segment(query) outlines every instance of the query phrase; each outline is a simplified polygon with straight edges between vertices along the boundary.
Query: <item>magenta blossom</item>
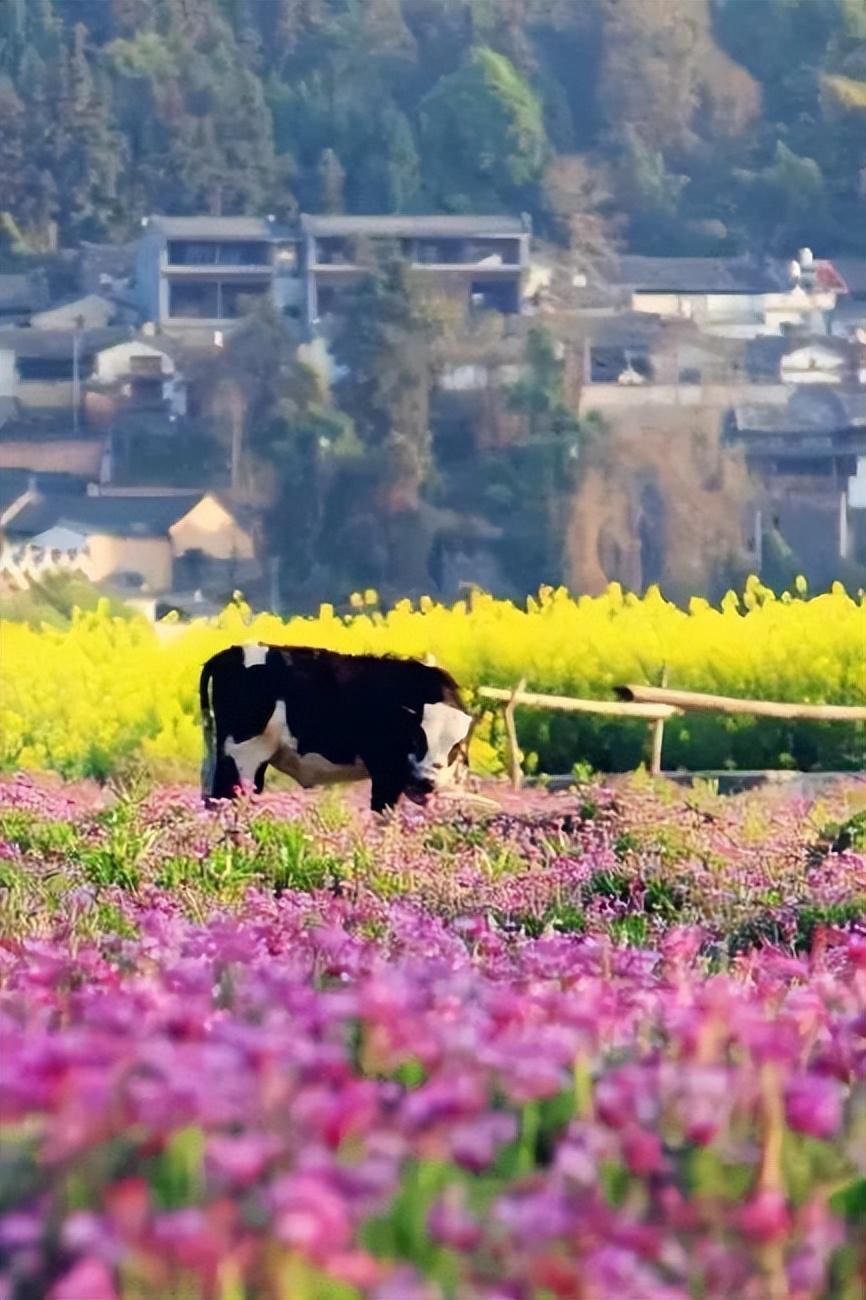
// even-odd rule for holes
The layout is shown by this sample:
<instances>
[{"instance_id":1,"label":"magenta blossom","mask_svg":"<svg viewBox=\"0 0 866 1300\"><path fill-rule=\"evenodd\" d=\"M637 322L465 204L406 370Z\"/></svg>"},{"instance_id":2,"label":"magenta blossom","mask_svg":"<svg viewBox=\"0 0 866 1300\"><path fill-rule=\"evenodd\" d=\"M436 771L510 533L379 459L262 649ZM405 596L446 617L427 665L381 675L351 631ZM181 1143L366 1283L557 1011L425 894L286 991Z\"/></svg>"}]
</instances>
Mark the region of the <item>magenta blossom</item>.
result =
<instances>
[{"instance_id":1,"label":"magenta blossom","mask_svg":"<svg viewBox=\"0 0 866 1300\"><path fill-rule=\"evenodd\" d=\"M791 1214L785 1198L780 1192L769 1189L758 1191L748 1202L734 1212L734 1223L745 1236L757 1243L766 1243L778 1240L787 1235L791 1225Z\"/></svg>"},{"instance_id":2,"label":"magenta blossom","mask_svg":"<svg viewBox=\"0 0 866 1300\"><path fill-rule=\"evenodd\" d=\"M85 1258L76 1263L51 1289L48 1294L48 1300L118 1300L118 1292L115 1286L111 1272L102 1260L92 1258Z\"/></svg>"},{"instance_id":3,"label":"magenta blossom","mask_svg":"<svg viewBox=\"0 0 866 1300\"><path fill-rule=\"evenodd\" d=\"M834 1079L814 1074L800 1074L789 1081L785 1090L785 1106L787 1122L793 1130L819 1138L829 1138L837 1132L842 1122L842 1086Z\"/></svg>"}]
</instances>

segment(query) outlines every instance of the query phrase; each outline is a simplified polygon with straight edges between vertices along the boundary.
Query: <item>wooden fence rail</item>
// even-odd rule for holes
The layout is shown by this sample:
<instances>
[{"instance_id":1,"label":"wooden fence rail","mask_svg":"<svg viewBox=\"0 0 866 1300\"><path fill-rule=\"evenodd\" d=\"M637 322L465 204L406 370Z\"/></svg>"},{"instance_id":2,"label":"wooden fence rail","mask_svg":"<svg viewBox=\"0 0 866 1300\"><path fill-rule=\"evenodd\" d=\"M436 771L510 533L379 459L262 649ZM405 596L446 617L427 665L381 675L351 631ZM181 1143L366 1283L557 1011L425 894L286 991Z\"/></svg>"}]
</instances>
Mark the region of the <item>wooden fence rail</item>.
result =
<instances>
[{"instance_id":1,"label":"wooden fence rail","mask_svg":"<svg viewBox=\"0 0 866 1300\"><path fill-rule=\"evenodd\" d=\"M616 701L589 700L572 697L527 692L519 688L514 691L504 688L481 686L477 693L482 698L505 703L513 700L518 705L541 708L557 711L593 714L608 716L638 718L652 722L683 714L683 709L667 704L643 703L632 704Z\"/></svg>"},{"instance_id":2,"label":"wooden fence rail","mask_svg":"<svg viewBox=\"0 0 866 1300\"><path fill-rule=\"evenodd\" d=\"M621 701L660 706L665 705L684 711L713 711L733 715L745 715L791 720L866 722L866 706L817 705L793 702L776 702L738 698L641 685L627 685L614 688Z\"/></svg>"},{"instance_id":3,"label":"wooden fence rail","mask_svg":"<svg viewBox=\"0 0 866 1300\"><path fill-rule=\"evenodd\" d=\"M525 691L525 678L512 689L483 686L477 691L480 698L501 703L506 733L509 774L513 788L519 789L522 782L522 771L514 715L517 705L558 711L644 720L651 724L652 736L651 772L661 774L664 723L671 718L692 711L707 711L791 720L866 722L866 706L819 705L746 699L633 684L615 687L616 701L589 700L566 696L540 694Z\"/></svg>"}]
</instances>

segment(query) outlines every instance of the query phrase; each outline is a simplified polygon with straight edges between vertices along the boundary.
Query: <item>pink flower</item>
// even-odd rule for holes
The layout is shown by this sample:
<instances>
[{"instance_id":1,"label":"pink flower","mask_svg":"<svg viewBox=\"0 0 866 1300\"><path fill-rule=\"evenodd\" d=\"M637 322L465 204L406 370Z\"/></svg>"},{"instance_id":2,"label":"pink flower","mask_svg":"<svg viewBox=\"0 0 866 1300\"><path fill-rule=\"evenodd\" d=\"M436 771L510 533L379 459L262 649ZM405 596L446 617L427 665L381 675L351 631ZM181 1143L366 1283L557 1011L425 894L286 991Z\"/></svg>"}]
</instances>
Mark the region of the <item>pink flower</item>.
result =
<instances>
[{"instance_id":1,"label":"pink flower","mask_svg":"<svg viewBox=\"0 0 866 1300\"><path fill-rule=\"evenodd\" d=\"M210 1138L207 1148L207 1160L219 1174L238 1185L247 1186L256 1181L271 1158L279 1148L279 1144L272 1136L253 1133L246 1133L238 1135L216 1135Z\"/></svg>"},{"instance_id":2,"label":"pink flower","mask_svg":"<svg viewBox=\"0 0 866 1300\"><path fill-rule=\"evenodd\" d=\"M24 1248L37 1244L42 1237L43 1229L42 1221L39 1216L33 1213L19 1212L12 1212L0 1219L0 1246L10 1249L17 1249Z\"/></svg>"},{"instance_id":3,"label":"pink flower","mask_svg":"<svg viewBox=\"0 0 866 1300\"><path fill-rule=\"evenodd\" d=\"M118 1294L109 1269L100 1259L86 1258L81 1260L53 1286L48 1295L48 1300L118 1300Z\"/></svg>"},{"instance_id":4,"label":"pink flower","mask_svg":"<svg viewBox=\"0 0 866 1300\"><path fill-rule=\"evenodd\" d=\"M214 1268L226 1249L224 1233L208 1220L204 1212L196 1207L186 1207L159 1215L155 1222L154 1233L158 1246L186 1268L207 1271Z\"/></svg>"},{"instance_id":5,"label":"pink flower","mask_svg":"<svg viewBox=\"0 0 866 1300\"><path fill-rule=\"evenodd\" d=\"M630 1171L637 1175L642 1176L663 1170L666 1166L661 1140L658 1135L636 1126L630 1126L623 1135L622 1142L623 1155Z\"/></svg>"},{"instance_id":6,"label":"pink flower","mask_svg":"<svg viewBox=\"0 0 866 1300\"><path fill-rule=\"evenodd\" d=\"M281 1179L273 1188L273 1197L277 1207L275 1224L278 1237L288 1245L302 1248L315 1257L322 1258L334 1251L341 1251L349 1245L351 1238L351 1224L345 1200L323 1176L316 1174L299 1174Z\"/></svg>"},{"instance_id":7,"label":"pink flower","mask_svg":"<svg viewBox=\"0 0 866 1300\"><path fill-rule=\"evenodd\" d=\"M144 1178L130 1177L119 1181L109 1186L104 1193L104 1201L107 1214L115 1230L127 1237L135 1236L143 1230L150 1212L150 1191L148 1182Z\"/></svg>"},{"instance_id":8,"label":"pink flower","mask_svg":"<svg viewBox=\"0 0 866 1300\"><path fill-rule=\"evenodd\" d=\"M98 1257L108 1261L116 1261L118 1255L117 1244L102 1218L92 1212L81 1210L72 1213L63 1224L61 1232L61 1239L64 1246L70 1253L79 1254L87 1252L93 1257Z\"/></svg>"},{"instance_id":9,"label":"pink flower","mask_svg":"<svg viewBox=\"0 0 866 1300\"><path fill-rule=\"evenodd\" d=\"M447 1188L441 1198L432 1206L428 1218L428 1224L432 1235L442 1244L459 1251L473 1250L478 1244L482 1236L480 1224L468 1211L465 1204L465 1194L457 1184Z\"/></svg>"},{"instance_id":10,"label":"pink flower","mask_svg":"<svg viewBox=\"0 0 866 1300\"><path fill-rule=\"evenodd\" d=\"M786 1089L785 1102L787 1122L793 1130L819 1138L828 1138L838 1131L842 1120L842 1108L841 1087L837 1081L823 1076L802 1074L791 1080Z\"/></svg>"},{"instance_id":11,"label":"pink flower","mask_svg":"<svg viewBox=\"0 0 866 1300\"><path fill-rule=\"evenodd\" d=\"M354 1288L367 1289L379 1281L383 1272L383 1266L375 1257L362 1250L347 1250L329 1254L325 1263L327 1273Z\"/></svg>"},{"instance_id":12,"label":"pink flower","mask_svg":"<svg viewBox=\"0 0 866 1300\"><path fill-rule=\"evenodd\" d=\"M734 1213L734 1223L745 1236L758 1243L765 1243L778 1240L786 1236L791 1227L791 1216L786 1200L780 1192L768 1189L757 1192L753 1198Z\"/></svg>"},{"instance_id":13,"label":"pink flower","mask_svg":"<svg viewBox=\"0 0 866 1300\"><path fill-rule=\"evenodd\" d=\"M507 1144L513 1140L517 1131L517 1121L513 1114L501 1111L487 1114L458 1125L451 1129L449 1136L452 1158L461 1166L473 1172L480 1172L491 1163L499 1147Z\"/></svg>"}]
</instances>

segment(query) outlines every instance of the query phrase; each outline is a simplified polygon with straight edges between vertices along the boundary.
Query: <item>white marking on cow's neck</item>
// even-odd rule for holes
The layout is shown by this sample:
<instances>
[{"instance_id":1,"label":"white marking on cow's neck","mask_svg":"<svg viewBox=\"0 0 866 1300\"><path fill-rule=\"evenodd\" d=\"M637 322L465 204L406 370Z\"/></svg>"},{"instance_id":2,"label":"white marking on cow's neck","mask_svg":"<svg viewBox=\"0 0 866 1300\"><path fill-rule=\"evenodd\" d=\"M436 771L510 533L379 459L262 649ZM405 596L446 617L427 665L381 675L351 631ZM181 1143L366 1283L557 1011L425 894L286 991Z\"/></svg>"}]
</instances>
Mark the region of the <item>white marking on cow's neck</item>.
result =
<instances>
[{"instance_id":1,"label":"white marking on cow's neck","mask_svg":"<svg viewBox=\"0 0 866 1300\"><path fill-rule=\"evenodd\" d=\"M449 756L454 746L466 740L471 724L471 716L453 706L441 702L424 704L421 724L427 741L427 752L420 760L412 759L412 766L417 777L442 784L453 778L454 764L449 765Z\"/></svg>"},{"instance_id":2,"label":"white marking on cow's neck","mask_svg":"<svg viewBox=\"0 0 866 1300\"><path fill-rule=\"evenodd\" d=\"M250 643L243 646L244 667L249 668L253 666L261 666L265 664L268 647L261 644L254 644Z\"/></svg>"}]
</instances>

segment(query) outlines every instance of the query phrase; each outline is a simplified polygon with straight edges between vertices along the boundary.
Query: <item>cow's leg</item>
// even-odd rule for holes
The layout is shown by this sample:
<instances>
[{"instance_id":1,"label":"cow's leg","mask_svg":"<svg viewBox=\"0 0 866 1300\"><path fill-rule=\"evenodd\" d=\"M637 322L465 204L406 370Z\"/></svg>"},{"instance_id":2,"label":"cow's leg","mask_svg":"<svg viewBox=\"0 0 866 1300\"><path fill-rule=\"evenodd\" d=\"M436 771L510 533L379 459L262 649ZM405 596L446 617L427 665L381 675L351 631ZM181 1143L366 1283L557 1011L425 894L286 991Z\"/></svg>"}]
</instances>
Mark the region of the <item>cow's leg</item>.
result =
<instances>
[{"instance_id":1,"label":"cow's leg","mask_svg":"<svg viewBox=\"0 0 866 1300\"><path fill-rule=\"evenodd\" d=\"M234 799L239 779L238 769L233 759L223 753L218 755L215 768L211 797L215 799Z\"/></svg>"},{"instance_id":2,"label":"cow's leg","mask_svg":"<svg viewBox=\"0 0 866 1300\"><path fill-rule=\"evenodd\" d=\"M268 763L263 761L256 770L254 777L253 785L255 793L260 794L264 791L264 785L265 775Z\"/></svg>"},{"instance_id":3,"label":"cow's leg","mask_svg":"<svg viewBox=\"0 0 866 1300\"><path fill-rule=\"evenodd\" d=\"M392 774L377 774L372 777L371 804L372 811L380 814L395 808L401 796L403 787L403 779Z\"/></svg>"}]
</instances>

